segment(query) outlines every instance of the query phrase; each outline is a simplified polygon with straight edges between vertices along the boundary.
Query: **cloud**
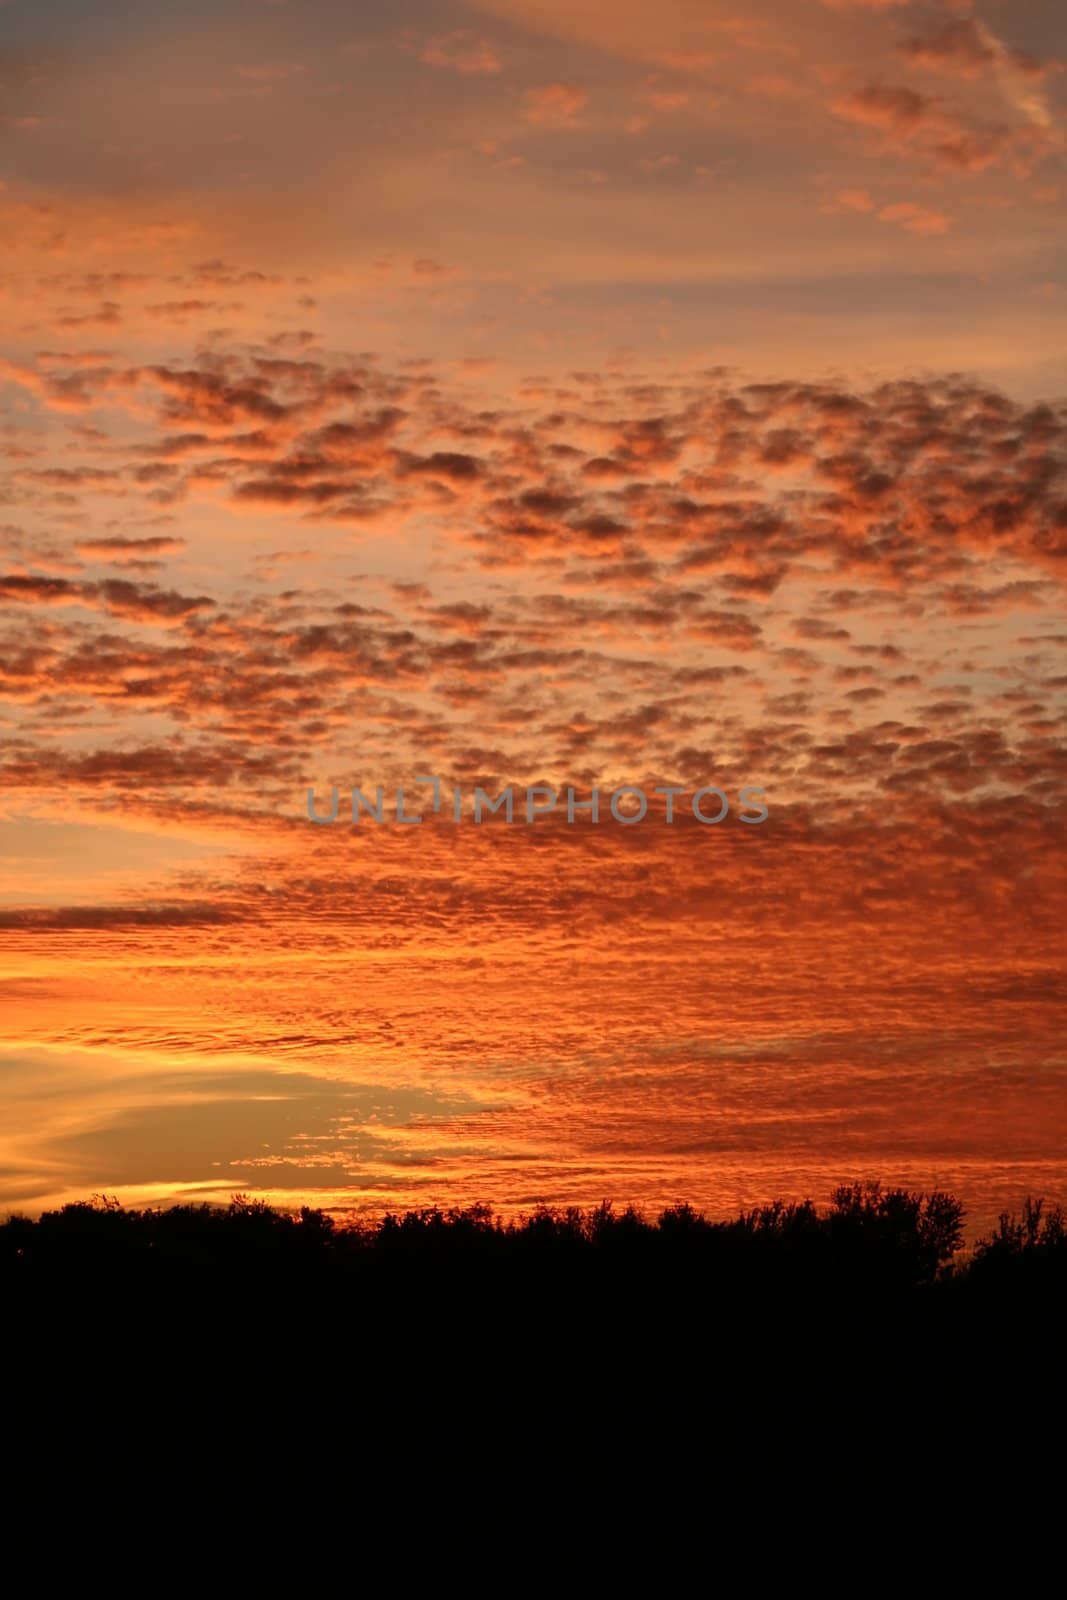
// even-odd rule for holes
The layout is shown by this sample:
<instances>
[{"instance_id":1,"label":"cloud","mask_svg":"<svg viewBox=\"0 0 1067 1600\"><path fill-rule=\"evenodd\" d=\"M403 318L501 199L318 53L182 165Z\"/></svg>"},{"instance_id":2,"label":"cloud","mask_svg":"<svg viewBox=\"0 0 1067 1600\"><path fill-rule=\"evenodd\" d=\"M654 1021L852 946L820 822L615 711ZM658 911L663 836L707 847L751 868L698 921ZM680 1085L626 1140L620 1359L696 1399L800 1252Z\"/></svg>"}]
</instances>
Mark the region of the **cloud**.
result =
<instances>
[{"instance_id":1,"label":"cloud","mask_svg":"<svg viewBox=\"0 0 1067 1600\"><path fill-rule=\"evenodd\" d=\"M848 212L869 213L875 209L875 204L869 192L864 189L844 189L836 192L830 201L826 202L821 209L829 213L844 211Z\"/></svg>"},{"instance_id":2,"label":"cloud","mask_svg":"<svg viewBox=\"0 0 1067 1600\"><path fill-rule=\"evenodd\" d=\"M120 306L114 302L106 302L92 312L80 313L60 313L56 319L57 326L65 328L74 328L86 326L118 326L122 320Z\"/></svg>"},{"instance_id":3,"label":"cloud","mask_svg":"<svg viewBox=\"0 0 1067 1600\"><path fill-rule=\"evenodd\" d=\"M931 111L932 103L928 98L905 86L873 85L834 101L830 108L835 114L848 120L869 126L887 129L910 131L918 128Z\"/></svg>"},{"instance_id":4,"label":"cloud","mask_svg":"<svg viewBox=\"0 0 1067 1600\"><path fill-rule=\"evenodd\" d=\"M491 75L502 71L502 60L493 45L468 30L456 30L428 40L420 56L421 62L435 67L451 69L465 75Z\"/></svg>"},{"instance_id":5,"label":"cloud","mask_svg":"<svg viewBox=\"0 0 1067 1600\"><path fill-rule=\"evenodd\" d=\"M903 756L870 768L820 768L813 739L874 716L931 731L921 696L932 671L916 626L1049 611L1067 547L1067 425L1060 407L1023 404L979 383L949 377L854 388L829 382L743 382L719 372L670 384L602 370L573 379L564 403L484 407L417 359L401 370L338 354L291 358L218 344L181 364L79 369L87 409L128 409L121 428L85 428L67 468L14 467L5 485L8 501L56 494L62 512L121 490L125 522L153 505L166 466L165 493L202 504L215 527L239 513L270 517L270 562L259 564L252 592L219 574L208 584L193 535L90 533L91 515L78 514L78 554L124 561L166 554L176 587L82 578L47 540L22 538L0 590L7 602L0 691L26 719L3 778L13 787L47 795L68 778L152 811L147 774L184 787L188 815L248 828L358 721L361 767L350 780L440 758L459 778L568 769L580 754L579 775L699 769L693 728L714 716L717 770L741 781L755 728L765 728L764 762L800 788L855 801L857 782L896 789L906 780ZM951 785L996 781L1036 798L1050 779L1047 703L1038 696L1025 732L1011 707L955 699L951 736L959 747L997 726L1004 744L979 777L971 759L951 767ZM358 548L333 533L382 521L396 550L431 518L439 564L419 585L346 577L343 562L323 586L307 561L311 523L322 562ZM179 767L125 750L87 762L82 734L65 756L63 728L79 729L97 706L116 722L150 713L184 748ZM205 788L223 772L271 772L271 787L207 799ZM991 639L971 641L967 673L1018 674ZM924 206L872 202L860 213L907 228L930 226ZM741 721L701 709L701 684L731 682ZM50 384L19 368L23 390L46 407L68 374L49 363ZM636 722L606 704L600 681L629 703L660 708ZM766 721L761 697L788 710L792 733ZM923 780L935 790L950 780L950 767L928 767ZM210 425L190 431L189 406Z\"/></svg>"},{"instance_id":6,"label":"cloud","mask_svg":"<svg viewBox=\"0 0 1067 1600\"><path fill-rule=\"evenodd\" d=\"M903 85L871 85L830 102L830 111L841 119L885 132L884 151L917 156L937 168L976 172L999 166L1025 178L1059 141L1050 119L1030 95L1013 98L1013 108L1024 113L1021 125L980 119L961 112Z\"/></svg>"},{"instance_id":7,"label":"cloud","mask_svg":"<svg viewBox=\"0 0 1067 1600\"><path fill-rule=\"evenodd\" d=\"M525 91L523 98L523 116L529 123L548 128L575 128L581 125L579 114L587 105L588 97L586 90L576 86L562 83L552 83Z\"/></svg>"},{"instance_id":8,"label":"cloud","mask_svg":"<svg viewBox=\"0 0 1067 1600\"><path fill-rule=\"evenodd\" d=\"M911 202L897 202L883 207L878 213L879 220L898 224L908 231L923 235L944 234L951 225L950 219L943 213Z\"/></svg>"},{"instance_id":9,"label":"cloud","mask_svg":"<svg viewBox=\"0 0 1067 1600\"><path fill-rule=\"evenodd\" d=\"M801 97L805 92L803 86L795 79L780 73L769 73L754 76L745 81L744 85L746 93L764 98L781 100Z\"/></svg>"},{"instance_id":10,"label":"cloud","mask_svg":"<svg viewBox=\"0 0 1067 1600\"><path fill-rule=\"evenodd\" d=\"M291 62L238 66L237 73L241 78L263 85L271 85L308 74L310 70L306 64Z\"/></svg>"},{"instance_id":11,"label":"cloud","mask_svg":"<svg viewBox=\"0 0 1067 1600\"><path fill-rule=\"evenodd\" d=\"M963 17L947 23L933 33L910 37L898 44L897 49L908 60L917 65L970 78L977 77L995 62L996 51L983 35L983 27L972 17Z\"/></svg>"},{"instance_id":12,"label":"cloud","mask_svg":"<svg viewBox=\"0 0 1067 1600\"><path fill-rule=\"evenodd\" d=\"M933 33L909 38L897 46L901 53L915 65L973 81L989 71L995 78L1007 103L1029 123L1045 131L1054 130L1053 115L1038 85L1044 78L1064 68L1059 60L1044 60L1011 48L983 22L973 17L964 17L949 23Z\"/></svg>"},{"instance_id":13,"label":"cloud","mask_svg":"<svg viewBox=\"0 0 1067 1600\"><path fill-rule=\"evenodd\" d=\"M125 559L177 554L186 548L186 540L171 536L154 536L132 537L117 535L105 538L83 541L76 546L78 553L88 558Z\"/></svg>"},{"instance_id":14,"label":"cloud","mask_svg":"<svg viewBox=\"0 0 1067 1600\"><path fill-rule=\"evenodd\" d=\"M451 275L451 269L431 257L419 257L412 262L412 270L415 276L419 278L440 279Z\"/></svg>"},{"instance_id":15,"label":"cloud","mask_svg":"<svg viewBox=\"0 0 1067 1600\"><path fill-rule=\"evenodd\" d=\"M398 366L336 351L289 356L219 340L170 363L87 362L60 352L8 369L36 419L77 393L83 417L61 467L14 459L1 487L11 518L26 504L76 535L18 534L3 584L0 695L19 715L1 781L38 803L77 787L103 809L148 824L257 837L277 829L307 776L372 784L436 765L463 784L566 773L583 782L711 771L740 784L756 769L788 775L789 793L846 812L873 795L1006 795L1050 803L1052 710L1050 646L1030 646L1042 667L1022 667L992 632L958 640L954 666L942 667L923 640L1054 614L1067 539L1067 424L1058 405L1029 405L961 377L856 386L691 373L670 381L624 369L572 374L564 387L532 383L493 404L415 355ZM432 526L435 554L419 585L359 573L362 531L380 522L397 557ZM71 554L125 563L165 556L174 586L83 578ZM929 226L926 207L861 191L834 197L846 210L908 228ZM181 542L147 524L163 494L190 507ZM242 515L236 547L257 555L240 578L214 561ZM925 690L941 671L995 687L976 696ZM122 524L92 528L104 494L121 508ZM995 696L1026 686L1027 712Z\"/></svg>"},{"instance_id":16,"label":"cloud","mask_svg":"<svg viewBox=\"0 0 1067 1600\"><path fill-rule=\"evenodd\" d=\"M143 622L172 623L213 607L216 602L208 596L187 596L171 591L164 591L124 580L110 579L95 583L76 583L59 578L17 574L0 575L0 595L9 602L25 604L61 605L76 604L99 608L117 616Z\"/></svg>"}]
</instances>

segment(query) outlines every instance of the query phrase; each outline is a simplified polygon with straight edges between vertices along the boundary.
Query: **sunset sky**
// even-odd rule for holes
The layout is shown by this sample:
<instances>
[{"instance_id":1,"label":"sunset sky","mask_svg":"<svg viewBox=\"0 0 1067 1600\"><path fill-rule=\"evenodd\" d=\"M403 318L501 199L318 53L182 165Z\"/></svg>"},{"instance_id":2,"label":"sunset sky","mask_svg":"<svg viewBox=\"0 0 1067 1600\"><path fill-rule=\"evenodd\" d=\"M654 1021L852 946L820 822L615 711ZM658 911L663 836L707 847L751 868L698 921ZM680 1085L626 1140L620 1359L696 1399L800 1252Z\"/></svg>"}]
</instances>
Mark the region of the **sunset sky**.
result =
<instances>
[{"instance_id":1,"label":"sunset sky","mask_svg":"<svg viewBox=\"0 0 1067 1600\"><path fill-rule=\"evenodd\" d=\"M1064 552L1067 547L1067 26L1058 0L609 0L210 0L0 0L0 1212L108 1192L132 1203L256 1194L359 1211L436 1203L694 1203L719 1216L774 1196L826 1198L836 1181L873 1177L959 1193L975 1228L1030 1193L1067 1200L1063 814ZM347 790L397 787L428 812L427 773L461 789L602 788L602 815L507 821L348 822ZM767 822L699 825L686 803L622 825L606 809L616 785L766 789ZM338 823L310 823L306 795L343 791Z\"/></svg>"}]
</instances>

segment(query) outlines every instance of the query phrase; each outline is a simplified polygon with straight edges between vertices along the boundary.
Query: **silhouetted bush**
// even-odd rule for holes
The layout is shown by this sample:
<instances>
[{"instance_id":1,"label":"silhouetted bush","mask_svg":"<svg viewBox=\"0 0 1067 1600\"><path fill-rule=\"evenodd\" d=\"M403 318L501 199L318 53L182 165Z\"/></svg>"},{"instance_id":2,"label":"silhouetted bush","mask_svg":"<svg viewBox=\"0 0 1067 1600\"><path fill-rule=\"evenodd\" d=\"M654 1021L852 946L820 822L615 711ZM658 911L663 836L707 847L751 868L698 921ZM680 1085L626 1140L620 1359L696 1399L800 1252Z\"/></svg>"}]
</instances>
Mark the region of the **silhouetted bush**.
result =
<instances>
[{"instance_id":1,"label":"silhouetted bush","mask_svg":"<svg viewBox=\"0 0 1067 1600\"><path fill-rule=\"evenodd\" d=\"M1007 1213L1001 1213L996 1231L977 1245L967 1276L974 1291L986 1298L1009 1298L1015 1302L1044 1302L1064 1297L1064 1287L1067 1282L1067 1219L1061 1207L1046 1207L1043 1201L1027 1198L1020 1217Z\"/></svg>"},{"instance_id":2,"label":"silhouetted bush","mask_svg":"<svg viewBox=\"0 0 1067 1600\"><path fill-rule=\"evenodd\" d=\"M1062 1210L1028 1200L1020 1217L1002 1216L997 1230L962 1258L963 1207L948 1193L923 1195L873 1184L840 1186L825 1211L808 1201L763 1205L729 1221L713 1221L681 1202L650 1221L632 1206L618 1211L608 1202L589 1210L541 1206L517 1221L504 1221L484 1205L444 1210L434 1207L369 1220L339 1220L306 1205L293 1215L242 1195L223 1208L204 1204L128 1209L103 1196L30 1219L15 1216L0 1225L0 1281L15 1315L60 1300L69 1308L239 1304L250 1295L286 1308L326 1297L384 1320L413 1306L434 1317L468 1299L497 1312L516 1305L559 1314L599 1303L649 1321L684 1308L702 1327L769 1309L815 1310L846 1304L893 1306L1046 1301L1063 1295L1067 1279L1067 1228Z\"/></svg>"}]
</instances>

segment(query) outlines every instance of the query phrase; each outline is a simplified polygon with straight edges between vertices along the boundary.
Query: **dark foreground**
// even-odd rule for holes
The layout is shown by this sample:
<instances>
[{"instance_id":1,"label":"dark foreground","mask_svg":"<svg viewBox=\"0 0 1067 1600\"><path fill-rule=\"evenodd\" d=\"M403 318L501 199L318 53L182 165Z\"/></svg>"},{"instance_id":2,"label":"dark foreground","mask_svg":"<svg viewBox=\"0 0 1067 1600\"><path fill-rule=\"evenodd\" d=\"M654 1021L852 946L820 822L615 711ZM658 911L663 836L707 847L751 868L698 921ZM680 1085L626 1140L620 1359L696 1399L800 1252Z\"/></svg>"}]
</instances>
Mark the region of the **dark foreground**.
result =
<instances>
[{"instance_id":1,"label":"dark foreground","mask_svg":"<svg viewBox=\"0 0 1067 1600\"><path fill-rule=\"evenodd\" d=\"M995 1309L1054 1313L1067 1295L1067 1222L1061 1209L1030 1201L972 1249L963 1250L963 1207L948 1193L918 1194L868 1184L840 1187L828 1207L777 1202L724 1222L711 1221L682 1204L653 1219L606 1204L590 1211L541 1208L518 1221L504 1222L484 1206L448 1211L433 1209L338 1225L329 1215L307 1208L293 1215L241 1197L224 1209L202 1205L128 1211L107 1198L68 1206L34 1220L16 1216L0 1225L0 1288L15 1319L42 1307L89 1313L119 1307L158 1314L167 1310L336 1304L381 1319L394 1307L516 1304L592 1313L601 1304L652 1319L700 1312L722 1326L770 1309L812 1315L849 1306L979 1317Z\"/></svg>"},{"instance_id":2,"label":"dark foreground","mask_svg":"<svg viewBox=\"0 0 1067 1600\"><path fill-rule=\"evenodd\" d=\"M328 1445L373 1474L388 1457L399 1474L454 1476L462 1459L503 1494L500 1463L554 1461L553 1471L629 1471L632 1466L764 1473L775 1464L833 1450L846 1477L892 1449L904 1459L943 1463L946 1451L1004 1465L1060 1434L1067 1300L1067 1228L1061 1211L1030 1202L972 1249L963 1249L963 1208L951 1197L855 1186L838 1189L829 1206L772 1204L728 1222L711 1222L682 1204L649 1221L631 1210L541 1211L507 1224L483 1208L412 1213L342 1226L315 1209L288 1216L257 1202L131 1211L106 1200L0 1224L0 1294L8 1396L37 1448L95 1450L103 1443L146 1463L164 1454L240 1461L242 1471L274 1471Z\"/></svg>"}]
</instances>

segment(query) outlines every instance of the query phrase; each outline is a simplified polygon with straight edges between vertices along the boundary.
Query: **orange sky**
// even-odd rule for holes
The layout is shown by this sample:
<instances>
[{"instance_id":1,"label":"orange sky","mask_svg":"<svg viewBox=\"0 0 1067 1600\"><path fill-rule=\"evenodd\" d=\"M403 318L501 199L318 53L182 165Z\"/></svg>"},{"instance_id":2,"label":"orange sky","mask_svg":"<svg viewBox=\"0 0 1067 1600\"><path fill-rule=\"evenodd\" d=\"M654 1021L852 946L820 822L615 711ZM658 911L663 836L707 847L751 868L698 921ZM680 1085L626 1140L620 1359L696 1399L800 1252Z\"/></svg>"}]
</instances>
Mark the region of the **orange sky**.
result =
<instances>
[{"instance_id":1,"label":"orange sky","mask_svg":"<svg viewBox=\"0 0 1067 1600\"><path fill-rule=\"evenodd\" d=\"M322 0L193 4L8 0L0 9L0 542L0 1205L30 1209L103 1190L133 1200L248 1192L355 1207L465 1200L695 1202L717 1212L862 1176L955 1188L978 1224L1029 1192L1064 1198L1062 734L1065 369L1063 250L1065 42L1054 4L788 0L750 5L534 0L373 7ZM767 823L603 820L312 826L305 791L408 783L420 772L494 793L507 784L765 787Z\"/></svg>"}]
</instances>

